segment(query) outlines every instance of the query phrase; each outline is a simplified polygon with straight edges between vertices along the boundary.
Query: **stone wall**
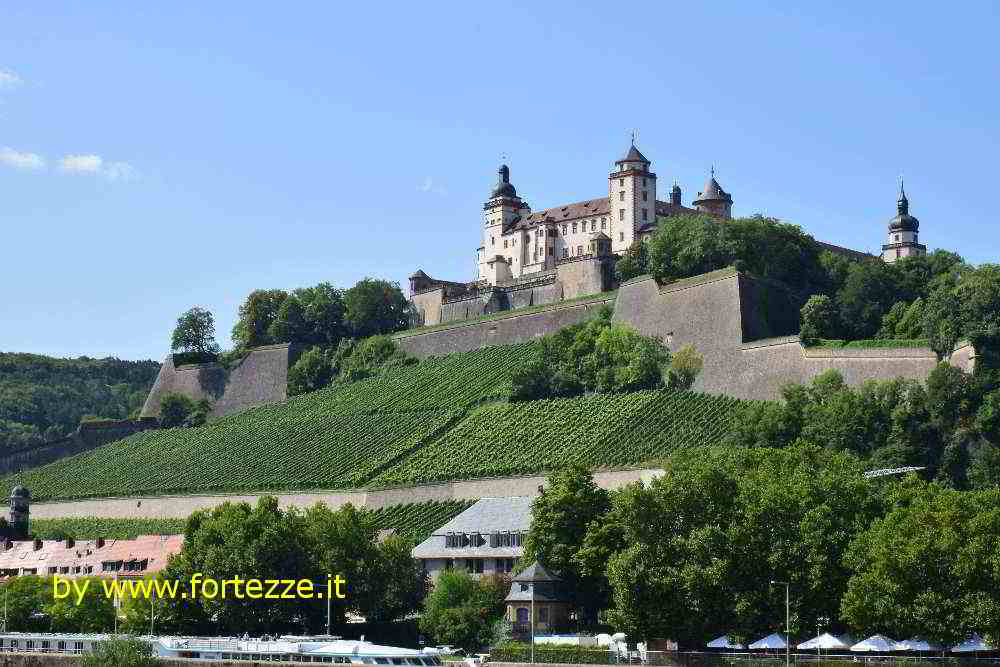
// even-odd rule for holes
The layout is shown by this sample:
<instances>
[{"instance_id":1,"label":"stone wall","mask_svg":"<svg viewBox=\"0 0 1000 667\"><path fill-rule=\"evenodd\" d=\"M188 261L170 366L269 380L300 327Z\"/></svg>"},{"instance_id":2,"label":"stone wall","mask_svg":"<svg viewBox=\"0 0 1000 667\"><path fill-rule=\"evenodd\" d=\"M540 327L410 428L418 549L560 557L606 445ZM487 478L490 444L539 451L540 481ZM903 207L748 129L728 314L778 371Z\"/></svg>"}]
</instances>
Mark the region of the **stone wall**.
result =
<instances>
[{"instance_id":1,"label":"stone wall","mask_svg":"<svg viewBox=\"0 0 1000 667\"><path fill-rule=\"evenodd\" d=\"M157 427L157 420L148 418L135 420L105 420L82 423L72 435L58 440L20 449L4 454L0 459L0 474L12 473L40 466L53 461L80 453L129 436L137 432Z\"/></svg>"},{"instance_id":2,"label":"stone wall","mask_svg":"<svg viewBox=\"0 0 1000 667\"><path fill-rule=\"evenodd\" d=\"M196 400L207 399L212 403L212 416L220 416L233 413L257 405L282 401L287 398L287 379L289 367L294 363L298 350L296 346L288 344L255 347L241 360L228 369L217 363L183 365L175 368L171 355L165 359L141 412L141 417L159 417L160 401L164 394L174 392L181 393Z\"/></svg>"},{"instance_id":3,"label":"stone wall","mask_svg":"<svg viewBox=\"0 0 1000 667\"><path fill-rule=\"evenodd\" d=\"M87 499L83 500L35 502L31 507L31 518L77 518L92 517L115 518L185 518L196 510L211 508L228 501L255 503L263 495L276 496L281 507L306 507L322 501L333 509L347 503L360 507L376 509L390 505L430 501L471 500L488 497L534 496L545 482L544 474L513 477L487 478L383 489L301 492L255 492L239 494L177 495ZM594 473L595 483L604 488L615 489L637 481L647 481L663 473L661 469L644 469L602 470Z\"/></svg>"},{"instance_id":4,"label":"stone wall","mask_svg":"<svg viewBox=\"0 0 1000 667\"><path fill-rule=\"evenodd\" d=\"M409 354L421 358L469 351L492 345L519 343L543 336L559 329L594 317L601 306L614 300L613 294L595 296L593 300L557 303L541 311L522 313L515 311L503 313L485 321L457 322L453 325L428 331L413 330L397 334L395 338L400 347Z\"/></svg>"}]
</instances>

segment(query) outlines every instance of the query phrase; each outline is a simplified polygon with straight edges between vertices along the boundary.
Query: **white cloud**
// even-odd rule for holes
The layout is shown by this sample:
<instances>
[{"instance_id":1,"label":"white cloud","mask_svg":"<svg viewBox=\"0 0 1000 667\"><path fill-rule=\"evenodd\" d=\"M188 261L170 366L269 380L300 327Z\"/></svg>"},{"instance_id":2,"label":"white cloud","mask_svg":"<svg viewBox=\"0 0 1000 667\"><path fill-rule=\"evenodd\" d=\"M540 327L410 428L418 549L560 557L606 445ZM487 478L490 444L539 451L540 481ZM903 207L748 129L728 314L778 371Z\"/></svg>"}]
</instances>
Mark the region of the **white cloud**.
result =
<instances>
[{"instance_id":1,"label":"white cloud","mask_svg":"<svg viewBox=\"0 0 1000 667\"><path fill-rule=\"evenodd\" d=\"M104 160L98 155L68 155L59 160L59 166L61 170L69 172L96 173L100 171Z\"/></svg>"},{"instance_id":2,"label":"white cloud","mask_svg":"<svg viewBox=\"0 0 1000 667\"><path fill-rule=\"evenodd\" d=\"M421 192L437 194L438 195L446 195L447 191L444 187L435 184L431 176L427 176L425 179L423 184L417 187L417 191Z\"/></svg>"},{"instance_id":3,"label":"white cloud","mask_svg":"<svg viewBox=\"0 0 1000 667\"><path fill-rule=\"evenodd\" d=\"M15 73L9 70L0 69L0 90L14 88L22 84L23 80Z\"/></svg>"},{"instance_id":4,"label":"white cloud","mask_svg":"<svg viewBox=\"0 0 1000 667\"><path fill-rule=\"evenodd\" d=\"M38 154L27 152L20 152L8 147L2 147L0 150L0 164L20 169L33 170L41 169L45 167L45 160Z\"/></svg>"},{"instance_id":5,"label":"white cloud","mask_svg":"<svg viewBox=\"0 0 1000 667\"><path fill-rule=\"evenodd\" d=\"M138 175L134 167L125 162L106 162L100 155L90 154L86 155L67 155L59 160L59 167L62 171L72 173L92 173L100 175L111 181L125 181L134 180Z\"/></svg>"}]
</instances>

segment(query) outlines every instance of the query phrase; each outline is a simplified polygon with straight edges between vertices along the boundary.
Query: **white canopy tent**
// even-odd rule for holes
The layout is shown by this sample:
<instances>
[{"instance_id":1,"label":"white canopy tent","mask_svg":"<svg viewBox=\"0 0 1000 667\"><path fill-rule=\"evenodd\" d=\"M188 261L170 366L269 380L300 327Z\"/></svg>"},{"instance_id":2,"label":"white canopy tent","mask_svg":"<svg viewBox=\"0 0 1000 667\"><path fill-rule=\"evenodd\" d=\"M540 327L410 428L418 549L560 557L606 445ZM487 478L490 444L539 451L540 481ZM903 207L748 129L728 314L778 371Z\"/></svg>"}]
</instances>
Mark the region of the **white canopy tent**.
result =
<instances>
[{"instance_id":1,"label":"white canopy tent","mask_svg":"<svg viewBox=\"0 0 1000 667\"><path fill-rule=\"evenodd\" d=\"M731 641L727 635L723 635L711 641L707 645L708 648L725 649L736 649L741 650L746 648L744 645Z\"/></svg>"},{"instance_id":2,"label":"white canopy tent","mask_svg":"<svg viewBox=\"0 0 1000 667\"><path fill-rule=\"evenodd\" d=\"M824 633L820 635L797 645L797 648L803 650L848 650L854 642L853 639L845 635L840 638L829 633Z\"/></svg>"},{"instance_id":3,"label":"white canopy tent","mask_svg":"<svg viewBox=\"0 0 1000 667\"><path fill-rule=\"evenodd\" d=\"M897 643L901 650L919 652L931 652L943 650L941 646L920 638L915 637Z\"/></svg>"},{"instance_id":4,"label":"white canopy tent","mask_svg":"<svg viewBox=\"0 0 1000 667\"><path fill-rule=\"evenodd\" d=\"M992 651L994 648L986 644L982 638L978 635L973 635L973 636L954 646L950 650L954 652L960 653L967 652Z\"/></svg>"},{"instance_id":5,"label":"white canopy tent","mask_svg":"<svg viewBox=\"0 0 1000 667\"><path fill-rule=\"evenodd\" d=\"M752 650L773 649L785 649L787 644L784 636L778 633L774 633L770 635L750 644L748 648Z\"/></svg>"},{"instance_id":6,"label":"white canopy tent","mask_svg":"<svg viewBox=\"0 0 1000 667\"><path fill-rule=\"evenodd\" d=\"M880 634L876 634L866 639L851 646L850 650L854 652L889 652L901 650L899 643Z\"/></svg>"}]
</instances>

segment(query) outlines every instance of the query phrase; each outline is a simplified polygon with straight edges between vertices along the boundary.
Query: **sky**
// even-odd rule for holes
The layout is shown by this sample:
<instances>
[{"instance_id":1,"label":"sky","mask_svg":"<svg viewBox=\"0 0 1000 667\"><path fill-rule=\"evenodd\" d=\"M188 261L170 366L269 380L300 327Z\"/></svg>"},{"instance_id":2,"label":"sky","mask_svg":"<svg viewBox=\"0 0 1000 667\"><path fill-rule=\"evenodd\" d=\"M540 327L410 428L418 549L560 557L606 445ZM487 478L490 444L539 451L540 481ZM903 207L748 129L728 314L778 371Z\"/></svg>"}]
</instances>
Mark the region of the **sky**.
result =
<instances>
[{"instance_id":1,"label":"sky","mask_svg":"<svg viewBox=\"0 0 1000 667\"><path fill-rule=\"evenodd\" d=\"M518 193L536 210L607 195L607 175L637 129L637 144L658 176L660 200L676 180L688 206L714 164L719 183L734 196L734 216L761 213L800 225L817 239L878 253L895 210L900 173L927 248L947 247L975 264L998 261L996 157L1000 152L1000 62L994 46L1000 25L998 3L652 3L383 3L91 2L3 3L0 21L0 351L131 359L164 358L177 316L195 304L213 311L224 348L242 300L255 288L295 288L325 281L347 288L366 275L406 283L415 269L449 280L475 280L483 204L505 155Z\"/></svg>"}]
</instances>

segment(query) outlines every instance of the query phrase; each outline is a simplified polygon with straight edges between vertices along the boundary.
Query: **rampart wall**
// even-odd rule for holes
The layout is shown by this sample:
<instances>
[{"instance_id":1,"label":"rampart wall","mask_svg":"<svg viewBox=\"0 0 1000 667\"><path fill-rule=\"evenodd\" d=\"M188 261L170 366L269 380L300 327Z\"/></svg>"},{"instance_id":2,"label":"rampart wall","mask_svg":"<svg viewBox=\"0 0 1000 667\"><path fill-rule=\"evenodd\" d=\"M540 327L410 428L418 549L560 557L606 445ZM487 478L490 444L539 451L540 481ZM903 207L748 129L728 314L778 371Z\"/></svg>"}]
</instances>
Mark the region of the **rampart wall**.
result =
<instances>
[{"instance_id":1,"label":"rampart wall","mask_svg":"<svg viewBox=\"0 0 1000 667\"><path fill-rule=\"evenodd\" d=\"M140 419L136 420L105 420L82 423L73 434L61 439L24 448L9 452L0 457L0 474L12 473L40 466L53 461L80 453L129 436L137 432L157 427L157 421L153 419Z\"/></svg>"},{"instance_id":2,"label":"rampart wall","mask_svg":"<svg viewBox=\"0 0 1000 667\"><path fill-rule=\"evenodd\" d=\"M235 494L174 495L36 502L31 505L31 518L77 518L92 517L115 518L185 518L196 510L214 507L225 502L247 502L252 504L265 495L276 496L281 507L296 506L302 508L321 502L334 509L347 503L360 507L375 509L390 505L431 501L470 500L488 497L534 496L545 482L545 475L473 479L405 487L381 489L302 492L282 492L272 491ZM609 489L619 488L637 481L647 481L662 474L662 469L653 468L595 471L594 480L601 487Z\"/></svg>"},{"instance_id":3,"label":"rampart wall","mask_svg":"<svg viewBox=\"0 0 1000 667\"><path fill-rule=\"evenodd\" d=\"M212 416L219 416L239 411L257 405L281 401L287 398L287 385L288 369L294 363L297 347L288 343L254 348L241 360L228 369L218 363L188 364L175 367L171 355L165 359L141 412L141 417L158 417L160 412L160 401L163 395L174 392L181 393L196 400L207 399L212 403Z\"/></svg>"}]
</instances>

